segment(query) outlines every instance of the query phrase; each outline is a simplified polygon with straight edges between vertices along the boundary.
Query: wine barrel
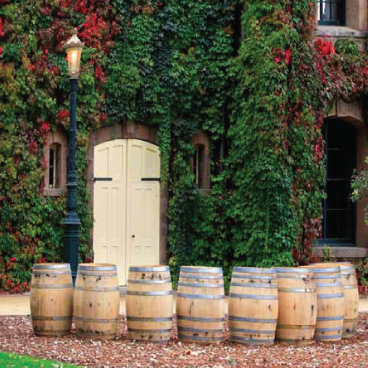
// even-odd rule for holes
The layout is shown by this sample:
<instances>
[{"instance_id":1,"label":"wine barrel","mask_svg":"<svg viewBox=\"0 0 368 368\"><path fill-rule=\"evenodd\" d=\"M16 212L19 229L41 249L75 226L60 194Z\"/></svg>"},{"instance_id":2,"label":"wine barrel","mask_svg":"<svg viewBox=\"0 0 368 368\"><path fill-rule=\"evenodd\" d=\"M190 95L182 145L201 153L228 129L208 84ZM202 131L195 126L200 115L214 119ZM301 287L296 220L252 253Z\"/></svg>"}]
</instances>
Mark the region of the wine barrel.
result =
<instances>
[{"instance_id":1,"label":"wine barrel","mask_svg":"<svg viewBox=\"0 0 368 368\"><path fill-rule=\"evenodd\" d=\"M96 339L110 339L115 338L118 331L119 311L120 298L117 274L117 266L110 264L86 263L88 264L79 264L74 295L74 319L77 337L82 337Z\"/></svg>"},{"instance_id":2,"label":"wine barrel","mask_svg":"<svg viewBox=\"0 0 368 368\"><path fill-rule=\"evenodd\" d=\"M211 267L181 266L177 297L177 314L178 338L185 341L218 342L222 340L225 318L225 300L222 268Z\"/></svg>"},{"instance_id":3,"label":"wine barrel","mask_svg":"<svg viewBox=\"0 0 368 368\"><path fill-rule=\"evenodd\" d=\"M277 273L277 280L279 299L279 310L276 334L276 340L286 343L294 343L304 345L310 344L313 339L315 330L317 315L317 301L316 288L312 279L313 273L309 270L305 268L287 267L281 267L275 269Z\"/></svg>"},{"instance_id":4,"label":"wine barrel","mask_svg":"<svg viewBox=\"0 0 368 368\"><path fill-rule=\"evenodd\" d=\"M128 337L133 340L146 340L158 342L165 342L169 340L171 335L173 312L173 295L171 281L170 271L168 266L136 266L129 268L129 277L127 287L126 310L128 333Z\"/></svg>"},{"instance_id":5,"label":"wine barrel","mask_svg":"<svg viewBox=\"0 0 368 368\"><path fill-rule=\"evenodd\" d=\"M33 330L35 335L42 336L59 336L69 334L71 330L73 306L73 287L70 266L69 264L41 263L33 266L31 285L30 306Z\"/></svg>"},{"instance_id":6,"label":"wine barrel","mask_svg":"<svg viewBox=\"0 0 368 368\"><path fill-rule=\"evenodd\" d=\"M349 262L337 262L335 263L318 263L312 264L312 266L331 267L339 267L341 272L342 281L344 290L344 301L345 309L344 318L342 338L346 338L351 337L356 333L357 327L358 307L359 299L359 295L354 265Z\"/></svg>"},{"instance_id":7,"label":"wine barrel","mask_svg":"<svg viewBox=\"0 0 368 368\"><path fill-rule=\"evenodd\" d=\"M229 320L230 340L238 343L260 345L270 345L274 343L278 312L278 301L277 278L276 272L272 269L268 269L244 267L235 267L233 270L230 288L229 303Z\"/></svg>"},{"instance_id":8,"label":"wine barrel","mask_svg":"<svg viewBox=\"0 0 368 368\"><path fill-rule=\"evenodd\" d=\"M345 309L344 318L342 338L348 338L354 336L357 330L358 309L359 301L359 295L356 276L354 265L348 262L338 263L341 271L342 281L344 289L344 301Z\"/></svg>"},{"instance_id":9,"label":"wine barrel","mask_svg":"<svg viewBox=\"0 0 368 368\"><path fill-rule=\"evenodd\" d=\"M315 281L317 293L317 320L315 334L315 339L323 341L340 341L342 337L345 310L344 299L344 290L341 275L340 267L334 267L330 264L312 264L308 266L313 272L313 280Z\"/></svg>"}]
</instances>

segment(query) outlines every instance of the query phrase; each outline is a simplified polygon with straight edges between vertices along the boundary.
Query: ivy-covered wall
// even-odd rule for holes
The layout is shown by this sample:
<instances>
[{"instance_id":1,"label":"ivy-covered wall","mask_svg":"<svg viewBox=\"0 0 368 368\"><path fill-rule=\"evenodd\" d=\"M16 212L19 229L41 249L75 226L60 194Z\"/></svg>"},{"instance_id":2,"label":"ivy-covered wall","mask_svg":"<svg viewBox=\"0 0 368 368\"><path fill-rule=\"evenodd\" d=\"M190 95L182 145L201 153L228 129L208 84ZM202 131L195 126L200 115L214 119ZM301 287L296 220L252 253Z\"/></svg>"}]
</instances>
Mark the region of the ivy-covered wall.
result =
<instances>
[{"instance_id":1,"label":"ivy-covered wall","mask_svg":"<svg viewBox=\"0 0 368 368\"><path fill-rule=\"evenodd\" d=\"M130 120L156 126L159 132L163 179L169 184L168 237L169 262L175 272L181 264L222 265L228 279L233 265L267 266L309 262L312 241L320 232L324 176L322 126L330 99L337 96L365 93L368 79L367 58L352 42L345 41L335 45L329 40L314 40L311 36L314 20L315 2L304 0L222 0L0 0L0 280L2 289L20 291L28 289L31 265L36 262L62 260L62 220L65 209L65 197L44 197L42 193L45 164L42 155L46 134L61 125L68 129L68 104L69 84L63 44L74 27L78 27L80 38L87 44L83 54L78 96L78 185L79 215L82 221L80 259L92 259L90 232L93 223L90 209L84 205L90 200L85 182L87 166L86 154L90 133L100 127ZM211 141L211 195L201 196L195 186L189 162L193 152L191 141L196 130L206 131Z\"/></svg>"}]
</instances>

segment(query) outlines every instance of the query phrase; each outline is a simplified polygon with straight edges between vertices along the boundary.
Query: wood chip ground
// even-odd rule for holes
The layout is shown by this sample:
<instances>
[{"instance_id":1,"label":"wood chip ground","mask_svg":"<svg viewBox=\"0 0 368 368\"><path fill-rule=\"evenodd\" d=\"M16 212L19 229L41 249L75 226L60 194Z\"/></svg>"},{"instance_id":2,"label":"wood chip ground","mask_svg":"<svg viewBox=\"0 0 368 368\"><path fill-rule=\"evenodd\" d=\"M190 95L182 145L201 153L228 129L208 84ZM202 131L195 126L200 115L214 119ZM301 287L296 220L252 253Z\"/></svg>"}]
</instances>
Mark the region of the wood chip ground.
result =
<instances>
[{"instance_id":1,"label":"wood chip ground","mask_svg":"<svg viewBox=\"0 0 368 368\"><path fill-rule=\"evenodd\" d=\"M123 317L120 323L120 336L114 341L80 340L73 334L59 338L46 338L33 336L30 316L8 316L0 317L0 350L55 360L87 367L103 367L107 368L118 367L229 367L324 367L328 368L349 367L368 367L368 313L360 313L359 318L358 334L354 337L337 343L327 343L315 342L308 346L300 346L276 344L269 347L253 347L229 342L227 329L224 335L224 341L215 345L196 344L179 342L176 337L176 329L172 330L172 337L170 342L161 344L146 342L131 341L127 339L126 323Z\"/></svg>"}]
</instances>

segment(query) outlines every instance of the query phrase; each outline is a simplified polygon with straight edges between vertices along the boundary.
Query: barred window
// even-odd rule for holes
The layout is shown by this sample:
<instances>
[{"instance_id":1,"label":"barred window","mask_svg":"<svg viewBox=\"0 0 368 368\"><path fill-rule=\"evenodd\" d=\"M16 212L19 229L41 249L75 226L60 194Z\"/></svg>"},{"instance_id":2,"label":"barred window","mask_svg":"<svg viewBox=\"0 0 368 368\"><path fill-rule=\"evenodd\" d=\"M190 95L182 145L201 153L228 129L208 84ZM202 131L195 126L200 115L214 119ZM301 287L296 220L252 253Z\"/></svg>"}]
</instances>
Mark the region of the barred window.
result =
<instances>
[{"instance_id":1,"label":"barred window","mask_svg":"<svg viewBox=\"0 0 368 368\"><path fill-rule=\"evenodd\" d=\"M317 5L318 3L318 24L323 25L345 25L345 0L318 0Z\"/></svg>"}]
</instances>

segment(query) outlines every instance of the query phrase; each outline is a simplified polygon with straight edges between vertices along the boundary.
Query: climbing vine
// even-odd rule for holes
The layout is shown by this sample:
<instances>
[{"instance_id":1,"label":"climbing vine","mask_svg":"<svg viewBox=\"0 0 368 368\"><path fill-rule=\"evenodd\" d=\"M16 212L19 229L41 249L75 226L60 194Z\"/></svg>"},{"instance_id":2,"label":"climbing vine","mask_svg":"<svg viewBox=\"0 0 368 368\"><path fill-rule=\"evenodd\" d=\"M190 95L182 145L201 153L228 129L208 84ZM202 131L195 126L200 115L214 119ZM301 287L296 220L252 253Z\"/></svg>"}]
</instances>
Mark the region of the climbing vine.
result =
<instances>
[{"instance_id":1,"label":"climbing vine","mask_svg":"<svg viewBox=\"0 0 368 368\"><path fill-rule=\"evenodd\" d=\"M324 151L321 127L332 100L336 97L365 94L368 74L366 54L358 49L353 41L334 42L328 39L312 39L315 2L306 0L223 0L12 0L1 0L0 8L0 284L4 290L27 291L32 263L62 260L62 220L65 214L65 197L43 197L45 168L43 149L48 132L69 127L69 84L63 44L75 26L86 47L83 52L78 97L78 212L82 222L80 254L82 260L93 259L90 235L93 222L86 183L87 162L86 156L91 132L103 126L132 121L157 126L159 135L163 184L169 189L168 230L168 258L176 279L181 264L199 264L223 267L227 281L233 265L262 266L304 264L310 260L312 241L320 235L324 178ZM210 195L200 195L189 164L193 154L192 137L198 129L210 137L212 189Z\"/></svg>"}]
</instances>

